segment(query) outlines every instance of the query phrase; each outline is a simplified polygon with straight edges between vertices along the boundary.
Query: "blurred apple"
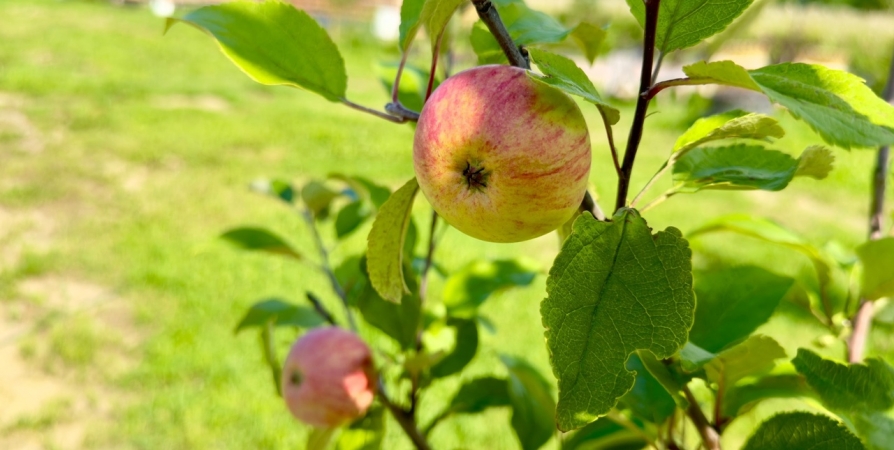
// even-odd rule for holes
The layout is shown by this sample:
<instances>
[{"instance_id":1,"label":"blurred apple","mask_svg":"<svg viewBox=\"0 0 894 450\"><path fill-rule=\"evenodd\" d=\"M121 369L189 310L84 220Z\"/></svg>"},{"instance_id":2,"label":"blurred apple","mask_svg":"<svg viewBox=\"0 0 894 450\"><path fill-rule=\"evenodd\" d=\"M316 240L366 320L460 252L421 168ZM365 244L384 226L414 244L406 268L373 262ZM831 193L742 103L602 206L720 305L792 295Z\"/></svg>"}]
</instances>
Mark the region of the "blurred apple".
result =
<instances>
[{"instance_id":1,"label":"blurred apple","mask_svg":"<svg viewBox=\"0 0 894 450\"><path fill-rule=\"evenodd\" d=\"M302 336L292 347L283 367L282 386L283 397L292 415L303 422L318 427L334 427L363 416L372 402L376 391L376 377L369 346L353 333L336 327L316 328Z\"/></svg>"},{"instance_id":2,"label":"blurred apple","mask_svg":"<svg viewBox=\"0 0 894 450\"><path fill-rule=\"evenodd\" d=\"M531 239L557 229L576 212L585 194L591 159L590 145L586 123L576 103L565 93L529 78L524 69L502 65L488 65L466 70L447 79L434 91L421 112L414 140L414 169L421 189L439 215L460 231L479 239L495 242L516 242Z\"/></svg>"}]
</instances>

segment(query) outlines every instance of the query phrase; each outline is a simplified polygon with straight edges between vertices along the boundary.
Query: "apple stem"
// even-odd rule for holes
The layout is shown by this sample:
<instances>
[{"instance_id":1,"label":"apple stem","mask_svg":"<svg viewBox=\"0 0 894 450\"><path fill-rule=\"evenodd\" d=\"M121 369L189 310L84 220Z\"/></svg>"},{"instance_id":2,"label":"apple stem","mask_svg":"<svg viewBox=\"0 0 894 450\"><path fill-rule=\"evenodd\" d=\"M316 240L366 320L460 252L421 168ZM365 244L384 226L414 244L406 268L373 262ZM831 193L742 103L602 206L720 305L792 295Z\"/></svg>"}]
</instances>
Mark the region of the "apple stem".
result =
<instances>
[{"instance_id":1,"label":"apple stem","mask_svg":"<svg viewBox=\"0 0 894 450\"><path fill-rule=\"evenodd\" d=\"M509 61L510 65L526 69L530 69L530 63L522 49L514 43L499 15L498 11L490 0L471 0L478 14L498 43Z\"/></svg>"},{"instance_id":2,"label":"apple stem","mask_svg":"<svg viewBox=\"0 0 894 450\"><path fill-rule=\"evenodd\" d=\"M643 128L650 100L646 95L651 87L652 71L654 60L657 23L660 0L644 0L646 11L643 54L641 72L640 87L636 107L618 182L618 190L616 200L616 211L626 205L628 192L633 166L638 148L642 138Z\"/></svg>"}]
</instances>

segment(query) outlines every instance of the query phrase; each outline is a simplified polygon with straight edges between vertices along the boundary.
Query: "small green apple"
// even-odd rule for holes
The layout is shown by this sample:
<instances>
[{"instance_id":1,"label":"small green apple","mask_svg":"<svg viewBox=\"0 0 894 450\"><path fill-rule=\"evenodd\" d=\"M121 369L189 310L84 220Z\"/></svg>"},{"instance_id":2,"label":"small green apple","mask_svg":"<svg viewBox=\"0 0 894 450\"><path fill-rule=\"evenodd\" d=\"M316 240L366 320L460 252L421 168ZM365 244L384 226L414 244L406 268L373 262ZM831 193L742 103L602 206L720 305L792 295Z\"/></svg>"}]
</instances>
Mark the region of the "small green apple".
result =
<instances>
[{"instance_id":1,"label":"small green apple","mask_svg":"<svg viewBox=\"0 0 894 450\"><path fill-rule=\"evenodd\" d=\"M364 415L372 402L376 391L376 377L369 346L353 333L336 327L316 328L303 335L292 347L283 366L282 387L283 397L292 415L303 422L318 427L333 427L341 425Z\"/></svg>"},{"instance_id":2,"label":"small green apple","mask_svg":"<svg viewBox=\"0 0 894 450\"><path fill-rule=\"evenodd\" d=\"M523 68L501 65L486 65L463 71L445 80L432 94L421 111L414 140L414 168L419 185L436 212L455 228L478 239L495 242L518 242L540 236L558 228L576 212L586 192L591 159L588 130L582 114L576 103L561 91L531 79Z\"/></svg>"}]
</instances>

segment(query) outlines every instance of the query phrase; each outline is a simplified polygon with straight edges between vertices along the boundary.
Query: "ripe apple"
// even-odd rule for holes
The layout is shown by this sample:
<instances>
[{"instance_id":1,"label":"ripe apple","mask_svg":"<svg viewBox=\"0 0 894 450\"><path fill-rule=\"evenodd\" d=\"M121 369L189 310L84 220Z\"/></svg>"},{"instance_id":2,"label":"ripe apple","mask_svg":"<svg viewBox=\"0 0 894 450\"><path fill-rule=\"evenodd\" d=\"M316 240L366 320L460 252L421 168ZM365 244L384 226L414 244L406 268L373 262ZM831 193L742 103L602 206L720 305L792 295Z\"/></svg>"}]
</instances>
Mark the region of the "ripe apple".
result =
<instances>
[{"instance_id":1,"label":"ripe apple","mask_svg":"<svg viewBox=\"0 0 894 450\"><path fill-rule=\"evenodd\" d=\"M588 130L580 109L567 94L529 78L524 69L502 65L486 65L463 71L445 80L433 93L422 109L414 139L414 169L421 189L437 213L455 228L478 239L495 242L516 242L531 239L556 229L573 215L582 202L587 187L591 158Z\"/></svg>"},{"instance_id":2,"label":"ripe apple","mask_svg":"<svg viewBox=\"0 0 894 450\"><path fill-rule=\"evenodd\" d=\"M372 402L376 391L376 377L369 346L353 333L336 327L316 328L303 335L292 347L283 367L282 386L283 397L292 415L303 422L318 427L334 427L363 416Z\"/></svg>"}]
</instances>

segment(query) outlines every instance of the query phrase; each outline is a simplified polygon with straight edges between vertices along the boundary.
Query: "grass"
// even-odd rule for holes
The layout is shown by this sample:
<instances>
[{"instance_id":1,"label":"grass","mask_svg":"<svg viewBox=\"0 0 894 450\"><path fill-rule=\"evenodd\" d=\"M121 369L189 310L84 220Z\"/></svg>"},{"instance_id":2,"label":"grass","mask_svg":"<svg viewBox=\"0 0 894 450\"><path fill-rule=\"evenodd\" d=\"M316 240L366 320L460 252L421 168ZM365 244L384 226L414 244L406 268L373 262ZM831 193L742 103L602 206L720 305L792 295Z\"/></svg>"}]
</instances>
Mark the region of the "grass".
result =
<instances>
[{"instance_id":1,"label":"grass","mask_svg":"<svg viewBox=\"0 0 894 450\"><path fill-rule=\"evenodd\" d=\"M150 448L302 448L307 430L292 420L276 397L254 333L233 334L234 326L247 307L260 298L276 296L301 301L303 291L315 291L333 310L336 303L324 278L309 267L280 258L242 253L215 239L223 230L242 225L263 225L290 239L301 253L313 254L312 242L299 217L247 190L249 182L258 178L284 178L300 183L334 172L364 175L394 189L411 177L412 127L392 125L321 100L305 91L257 86L231 65L204 34L180 25L162 36L163 22L143 9L112 7L103 4L41 0L0 1L0 17L8 17L0 31L0 58L0 110L23 114L40 138L27 140L22 129L6 129L0 120L0 211L45 211L53 223L51 262L31 253L0 280L3 284L49 273L81 278L113 289L132 312L132 325L142 337L125 371L107 381L110 395L122 395L113 426L91 437L91 446ZM833 239L852 246L864 239L871 152L836 150L837 168L828 181L798 180L783 193L715 192L675 197L646 216L655 230L675 225L685 232L719 214L744 211L774 218L820 244ZM549 375L538 310L546 280L540 275L530 288L498 294L481 311L496 325L497 333L482 332L482 349L462 379L503 372L498 353L522 356ZM546 271L559 243L554 235L515 245L484 244L448 230L442 240L436 258L450 272L477 258L534 257ZM760 263L774 261L777 272L795 274L806 264L797 255L744 238L717 235L694 241L696 267L705 267L717 261ZM458 418L439 425L432 437L442 448L514 448L507 411L492 411L480 416ZM650 119L632 187L634 194L662 161L684 124L685 110L672 96L661 96ZM337 36L349 70L349 98L372 107L386 103L387 96L370 74L378 57L394 58L394 53L346 32ZM90 365L109 346L90 319L77 318L47 331L51 352L71 366ZM614 176L604 140L594 127L594 170L591 179L607 210L614 194ZM422 401L423 422L435 414L456 389L460 379L437 383ZM798 320L783 316L766 328L790 350L813 334L791 329ZM779 114L789 134L779 145L795 153L818 140L803 126ZM336 263L363 250L368 225L332 252ZM391 421L385 449L409 446ZM429 207L420 199L414 212L421 229L428 222ZM632 109L627 105L617 130L626 130ZM279 350L283 353L292 337L280 332ZM431 286L435 302L443 282L435 277ZM599 123L592 108L584 106L589 124ZM373 330L364 330L365 337L381 339ZM332 238L331 223L326 223L323 234Z\"/></svg>"}]
</instances>

